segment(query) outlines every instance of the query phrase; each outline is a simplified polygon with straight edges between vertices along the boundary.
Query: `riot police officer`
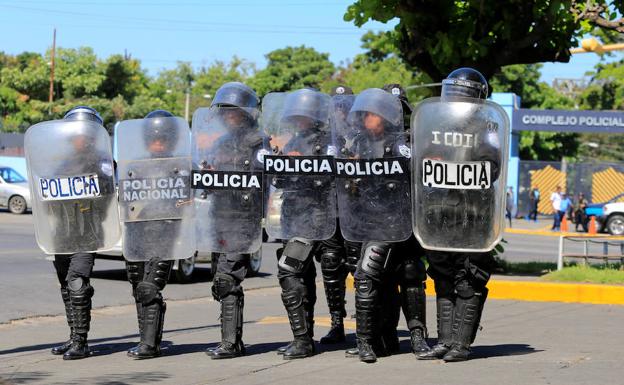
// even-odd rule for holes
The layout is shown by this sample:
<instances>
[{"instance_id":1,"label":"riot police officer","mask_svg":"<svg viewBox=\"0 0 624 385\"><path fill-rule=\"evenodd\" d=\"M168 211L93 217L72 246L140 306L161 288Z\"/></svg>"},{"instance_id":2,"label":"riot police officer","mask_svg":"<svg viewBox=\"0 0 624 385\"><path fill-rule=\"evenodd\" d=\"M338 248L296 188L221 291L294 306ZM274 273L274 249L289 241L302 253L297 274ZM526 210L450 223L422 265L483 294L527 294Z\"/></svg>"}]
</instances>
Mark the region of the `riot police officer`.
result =
<instances>
[{"instance_id":1,"label":"riot police officer","mask_svg":"<svg viewBox=\"0 0 624 385\"><path fill-rule=\"evenodd\" d=\"M263 209L262 192L258 184L258 188L251 191L233 190L203 190L204 194L212 195L210 209L206 214L213 223L213 229L205 234L214 238L207 247L219 252L213 254L217 261L212 290L213 297L221 303L221 329L222 341L216 348L205 351L213 359L231 358L243 355L245 350L242 338L244 295L241 284L247 273L251 254L239 252L260 247L261 237L261 221ZM231 82L223 85L217 91L211 105L210 117L206 127L202 127L201 122L193 123L194 137L200 136L224 128L216 134L217 138L205 152L207 159L201 167L221 171L261 172L265 155L269 154L269 138L259 131L257 122L259 102L257 95L250 87L238 82ZM203 156L204 150L197 149L200 153L199 158ZM199 109L195 114L201 121ZM198 232L198 237L204 236Z\"/></svg>"},{"instance_id":2,"label":"riot police officer","mask_svg":"<svg viewBox=\"0 0 624 385\"><path fill-rule=\"evenodd\" d=\"M272 184L277 189L283 188L281 215L281 229L287 234L310 234L307 238L294 237L288 240L278 252L278 277L282 291L282 299L288 315L294 339L291 343L278 349L278 354L283 354L284 359L294 359L307 357L316 353L313 339L314 309L316 301L316 270L313 259L320 256L321 259L340 258L343 244L330 236L335 232L335 191L333 185L333 176L304 176L274 177ZM280 126L293 128L293 134L280 152L288 156L307 156L314 157L331 155L328 115L329 111L329 96L307 88L286 94L280 116ZM263 103L263 114L268 114L270 109ZM330 238L325 241L317 241L325 238ZM329 225L328 220L334 223Z\"/></svg>"},{"instance_id":3,"label":"riot police officer","mask_svg":"<svg viewBox=\"0 0 624 385\"><path fill-rule=\"evenodd\" d=\"M92 303L91 299L94 293L94 289L90 284L90 277L94 264L94 253L83 252L70 255L64 254L55 254L53 263L61 286L61 295L65 306L68 323L70 330L70 339L62 345L52 348L52 354L58 355L62 354L65 360L81 359L89 356L89 350L87 342L87 334L90 328L91 311ZM93 234L84 234L89 245L85 245L85 250L94 250L99 247L98 243L102 242L92 235L102 234L102 222L92 216L96 210L92 208L91 210L81 209L81 214L88 225L93 227ZM65 114L64 120L91 120L102 126L102 119L96 110L85 106L77 106ZM89 152L88 139L88 131L71 139L73 147L76 152ZM112 180L111 168L97 173L103 182L107 179ZM57 239L57 242L63 243L70 242L69 238L79 235L71 230L66 233L67 239ZM103 153L89 156L94 163L100 163L104 157ZM69 207L65 203L59 210L75 211L73 207ZM62 167L67 173L68 167Z\"/></svg>"},{"instance_id":4,"label":"riot police officer","mask_svg":"<svg viewBox=\"0 0 624 385\"><path fill-rule=\"evenodd\" d=\"M191 243L179 241L183 232L181 219L163 219L151 220L153 218L169 218L171 207L165 201L152 196L151 200L130 202L143 208L132 207L128 210L138 216L150 214L150 220L127 221L123 223L124 255L126 259L127 277L132 286L132 293L136 303L140 340L139 344L126 352L129 357L137 359L146 359L160 356L166 304L161 293L168 282L176 251L175 246L180 243ZM180 130L173 126L173 114L164 110L155 110L146 115L145 119L138 121L137 133L141 138L143 147L148 155L140 154L141 158L149 160L142 165L137 164L128 166L128 172L120 165L120 176L125 172L130 177L146 176L161 177L163 172L158 166L163 159L174 158L176 148L180 147L179 141L188 140L181 137L188 128ZM188 178L189 170L175 168L175 174L182 178ZM120 187L120 200L125 199L126 192ZM189 202L177 202L174 207L181 205L187 206ZM191 256L190 252L177 258L187 258ZM125 188L125 181L120 177L120 185ZM123 122L117 130L124 131ZM190 170L190 159L187 166Z\"/></svg>"},{"instance_id":5,"label":"riot police officer","mask_svg":"<svg viewBox=\"0 0 624 385\"><path fill-rule=\"evenodd\" d=\"M410 200L409 175L409 150L406 145L401 104L393 95L380 89L367 89L356 98L349 116L355 136L350 147L343 147L340 152L342 159L336 159L345 166L338 166L338 170L360 168L358 172L339 174L338 183L339 208L342 233L346 239L363 240L362 253L355 272L356 298L356 318L357 350L361 361L374 363L379 355L390 354L398 349L398 340L396 336L396 328L391 319L384 314L385 288L390 294L389 301L396 297L397 279L392 276L400 270L402 259L412 251L408 249L412 244L404 241L410 237L410 218L404 212ZM409 264L407 275L413 280L424 279L424 269L415 264ZM420 337L421 342L423 327L419 327ZM417 277L413 277L419 270L423 273ZM389 323L392 334L386 328ZM415 329L415 325L410 324L410 329ZM419 309L414 306L409 309Z\"/></svg>"},{"instance_id":6,"label":"riot police officer","mask_svg":"<svg viewBox=\"0 0 624 385\"><path fill-rule=\"evenodd\" d=\"M401 245L401 257L390 264L393 268L381 290L384 300L382 312L382 337L385 346L389 347L390 351L398 351L398 345L397 328L401 310L402 309L410 334L411 350L415 355L430 350L425 339L427 335L426 320L426 300L425 287L426 273L424 264L421 258L424 257L424 250L413 235L409 240ZM398 98L401 102L403 115L404 130L406 134L405 138L409 142L410 125L412 109L404 89L401 85L394 83L384 85L382 89ZM400 286L400 294L396 290Z\"/></svg>"},{"instance_id":7,"label":"riot police officer","mask_svg":"<svg viewBox=\"0 0 624 385\"><path fill-rule=\"evenodd\" d=\"M426 253L429 264L428 272L434 281L436 294L438 342L430 351L419 354L418 359L442 359L448 362L467 360L470 353L470 345L474 342L488 291L486 285L495 266L495 261L490 251L501 233L498 224L503 223L502 218L495 220L504 199L499 185L505 186L504 177L508 123L504 111L498 106L486 101L488 90L487 82L481 73L471 68L460 68L450 73L442 84L442 94L439 100L424 101L418 108L414 122L415 137L420 132L428 134L423 139L422 155L414 165L424 174L416 175L415 218L415 231L425 248L432 247ZM429 180L425 180L426 167L439 159L440 163L446 161L466 164L463 170L479 169L481 178L475 186L470 186L476 179L467 174L456 177L467 185L461 187L441 185ZM456 126L461 128L462 144L446 141L444 137L453 135Z\"/></svg>"},{"instance_id":8,"label":"riot police officer","mask_svg":"<svg viewBox=\"0 0 624 385\"><path fill-rule=\"evenodd\" d=\"M343 240L337 225L337 230L332 238L323 242L330 245L323 254L319 255L324 288L331 319L331 324L329 332L319 340L320 344L333 344L345 341L344 320L346 313L345 305L346 279L349 272L354 273L360 250L360 243ZM351 88L343 85L338 85L331 90L332 102L332 126L341 126L333 128L334 132L346 129L347 116L355 98Z\"/></svg>"}]
</instances>

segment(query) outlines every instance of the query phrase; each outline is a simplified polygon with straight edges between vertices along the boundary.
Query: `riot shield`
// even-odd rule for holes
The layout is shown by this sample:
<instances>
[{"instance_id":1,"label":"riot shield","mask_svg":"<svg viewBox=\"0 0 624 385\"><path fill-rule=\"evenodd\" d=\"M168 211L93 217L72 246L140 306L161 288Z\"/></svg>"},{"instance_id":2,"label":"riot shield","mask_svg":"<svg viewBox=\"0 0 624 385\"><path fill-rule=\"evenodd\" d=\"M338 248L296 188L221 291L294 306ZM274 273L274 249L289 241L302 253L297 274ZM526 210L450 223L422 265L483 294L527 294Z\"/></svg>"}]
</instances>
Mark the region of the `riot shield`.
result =
<instances>
[{"instance_id":1,"label":"riot shield","mask_svg":"<svg viewBox=\"0 0 624 385\"><path fill-rule=\"evenodd\" d=\"M195 252L193 222L193 210L190 183L190 134L188 125L183 119L176 117L159 117L155 118L122 121L117 128L118 169L119 183L119 200L122 228L124 257L131 261L143 261L151 259L173 260L189 258Z\"/></svg>"},{"instance_id":2,"label":"riot shield","mask_svg":"<svg viewBox=\"0 0 624 385\"><path fill-rule=\"evenodd\" d=\"M261 129L270 136L274 154L265 156L263 184L268 200L265 226L268 234L275 239L287 239L298 237L314 240L329 239L336 229L336 205L334 168L329 121L330 97L317 91L303 89L288 93L269 93L262 100Z\"/></svg>"},{"instance_id":3,"label":"riot shield","mask_svg":"<svg viewBox=\"0 0 624 385\"><path fill-rule=\"evenodd\" d=\"M495 103L478 99L460 98L445 100L429 98L418 105L412 118L413 180L413 231L423 247L428 249L450 251L489 251L501 240L504 227L505 192L508 152L509 122L505 111Z\"/></svg>"},{"instance_id":4,"label":"riot shield","mask_svg":"<svg viewBox=\"0 0 624 385\"><path fill-rule=\"evenodd\" d=\"M71 254L79 252L93 252L111 248L118 242L120 235L110 138L104 127L92 121L78 121L57 120L39 123L29 128L25 136L25 148L33 210L37 243L44 252L50 254Z\"/></svg>"},{"instance_id":5,"label":"riot shield","mask_svg":"<svg viewBox=\"0 0 624 385\"><path fill-rule=\"evenodd\" d=\"M333 127L335 145L338 149L336 163L338 207L341 233L346 240L358 242L371 241L381 241L392 242L406 240L411 235L409 161L410 152L406 144L406 135L403 129L403 123L401 103L396 97L380 89L367 89L356 97L348 117L346 129L342 129L337 118Z\"/></svg>"},{"instance_id":6,"label":"riot shield","mask_svg":"<svg viewBox=\"0 0 624 385\"><path fill-rule=\"evenodd\" d=\"M200 108L193 114L192 133L192 151L193 169L191 179L191 184L194 191L195 225L197 248L201 252L236 253L252 253L260 248L262 241L263 198L262 189L262 167L265 155L270 154L268 138L260 133L254 117L258 112L247 111L237 107L215 107L209 108Z\"/></svg>"}]
</instances>

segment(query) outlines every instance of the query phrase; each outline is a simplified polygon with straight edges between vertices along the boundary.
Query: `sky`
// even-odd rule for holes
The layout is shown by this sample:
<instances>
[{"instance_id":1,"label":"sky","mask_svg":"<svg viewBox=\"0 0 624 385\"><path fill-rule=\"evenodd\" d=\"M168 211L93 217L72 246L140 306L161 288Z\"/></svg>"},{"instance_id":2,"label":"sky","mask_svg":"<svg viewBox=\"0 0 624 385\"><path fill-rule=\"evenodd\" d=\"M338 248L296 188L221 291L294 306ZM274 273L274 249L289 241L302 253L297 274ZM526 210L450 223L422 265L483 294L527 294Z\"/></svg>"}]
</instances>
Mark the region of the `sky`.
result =
<instances>
[{"instance_id":1,"label":"sky","mask_svg":"<svg viewBox=\"0 0 624 385\"><path fill-rule=\"evenodd\" d=\"M134 0L0 0L0 50L14 55L24 51L45 52L51 45L53 28L57 28L57 45L66 48L90 46L100 58L127 51L133 58L139 59L150 75L156 75L160 70L175 67L178 61L190 61L194 67L208 65L216 60L228 61L235 55L254 63L259 69L266 65L265 54L275 49L291 46L305 45L330 54L330 59L337 65L363 51L360 47L360 36L368 30L387 30L396 26L396 20L385 24L370 21L361 30L343 19L344 12L352 0ZM580 78L600 60L595 54L574 55L570 63L545 63L541 79L550 83L555 77ZM624 56L620 53L606 60L620 60Z\"/></svg>"}]
</instances>

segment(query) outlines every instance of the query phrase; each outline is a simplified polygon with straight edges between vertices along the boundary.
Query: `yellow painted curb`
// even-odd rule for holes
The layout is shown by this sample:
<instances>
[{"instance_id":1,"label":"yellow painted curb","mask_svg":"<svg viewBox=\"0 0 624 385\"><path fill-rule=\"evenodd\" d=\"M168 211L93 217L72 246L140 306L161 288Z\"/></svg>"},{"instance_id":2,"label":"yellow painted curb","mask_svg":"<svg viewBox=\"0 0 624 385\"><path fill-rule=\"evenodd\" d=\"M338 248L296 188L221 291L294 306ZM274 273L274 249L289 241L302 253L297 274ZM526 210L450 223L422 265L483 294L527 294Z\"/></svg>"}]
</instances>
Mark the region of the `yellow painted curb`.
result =
<instances>
[{"instance_id":1,"label":"yellow painted curb","mask_svg":"<svg viewBox=\"0 0 624 385\"><path fill-rule=\"evenodd\" d=\"M506 228L504 232L510 234L515 234L534 235L555 237L564 236L569 236L583 238L587 237L596 238L608 238L611 240L623 240L624 237L618 236L613 236L606 234L593 234L573 232L567 232L553 231L542 229L526 229L510 228Z\"/></svg>"},{"instance_id":2,"label":"yellow painted curb","mask_svg":"<svg viewBox=\"0 0 624 385\"><path fill-rule=\"evenodd\" d=\"M600 304L624 305L624 286L574 283L556 283L529 281L516 281L492 280L488 283L489 293L488 298L508 300L513 300L539 302L554 302ZM428 277L426 284L427 286L426 291L427 295L435 296L435 291L433 281ZM348 290L353 291L353 278L350 274L347 279L347 286Z\"/></svg>"}]
</instances>

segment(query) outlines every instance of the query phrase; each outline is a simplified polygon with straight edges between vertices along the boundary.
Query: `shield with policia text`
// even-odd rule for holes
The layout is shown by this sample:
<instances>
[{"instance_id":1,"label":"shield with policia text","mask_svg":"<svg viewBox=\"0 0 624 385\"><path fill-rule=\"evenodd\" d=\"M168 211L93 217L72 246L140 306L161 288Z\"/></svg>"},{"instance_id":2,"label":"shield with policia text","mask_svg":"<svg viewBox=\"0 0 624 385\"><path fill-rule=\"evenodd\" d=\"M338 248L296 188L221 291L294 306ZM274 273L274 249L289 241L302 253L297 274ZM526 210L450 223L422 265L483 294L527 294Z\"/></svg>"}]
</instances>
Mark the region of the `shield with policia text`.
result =
<instances>
[{"instance_id":1,"label":"shield with policia text","mask_svg":"<svg viewBox=\"0 0 624 385\"><path fill-rule=\"evenodd\" d=\"M255 120L259 111L255 108L242 108L230 106L214 106L210 108L200 108L194 113L192 127L192 153L193 169L191 181L194 190L195 228L198 251L229 253L253 253L260 248L262 241L263 200L262 185L262 171L264 156L270 153L268 138L261 134Z\"/></svg>"},{"instance_id":2,"label":"shield with policia text","mask_svg":"<svg viewBox=\"0 0 624 385\"><path fill-rule=\"evenodd\" d=\"M341 233L346 240L362 242L371 241L385 241L390 242L406 240L411 235L409 150L403 128L403 113L399 99L384 90L374 88L365 90L356 97L348 115L346 130L341 127L340 119L334 119L334 136L337 153L336 161L338 208Z\"/></svg>"},{"instance_id":3,"label":"shield with policia text","mask_svg":"<svg viewBox=\"0 0 624 385\"><path fill-rule=\"evenodd\" d=\"M505 111L495 103L478 98L457 98L450 99L430 98L420 103L414 112L412 120L413 186L413 231L424 248L451 251L490 251L501 239L504 228L504 208L508 152L509 122Z\"/></svg>"},{"instance_id":4,"label":"shield with policia text","mask_svg":"<svg viewBox=\"0 0 624 385\"><path fill-rule=\"evenodd\" d=\"M262 102L261 127L271 138L272 155L267 155L264 160L264 180L265 192L268 196L266 215L266 229L268 234L277 239L287 239L299 237L311 240L326 240L334 234L336 227L336 208L334 168L329 121L330 96L311 89L302 89L288 93L270 93L264 97Z\"/></svg>"},{"instance_id":5,"label":"shield with policia text","mask_svg":"<svg viewBox=\"0 0 624 385\"><path fill-rule=\"evenodd\" d=\"M67 120L63 119L39 123L29 128L25 136L25 150L28 169L37 243L44 252L50 254L71 254L81 252L93 252L111 248L118 242L120 234L110 138L105 128L97 122L88 120Z\"/></svg>"},{"instance_id":6,"label":"shield with policia text","mask_svg":"<svg viewBox=\"0 0 624 385\"><path fill-rule=\"evenodd\" d=\"M192 215L193 211L190 178L191 165L190 156L190 135L188 125L182 118L176 117L160 116L150 118L122 121L117 128L119 199L122 227L124 257L131 261L145 261L151 259L171 260L189 258L195 251Z\"/></svg>"}]
</instances>

